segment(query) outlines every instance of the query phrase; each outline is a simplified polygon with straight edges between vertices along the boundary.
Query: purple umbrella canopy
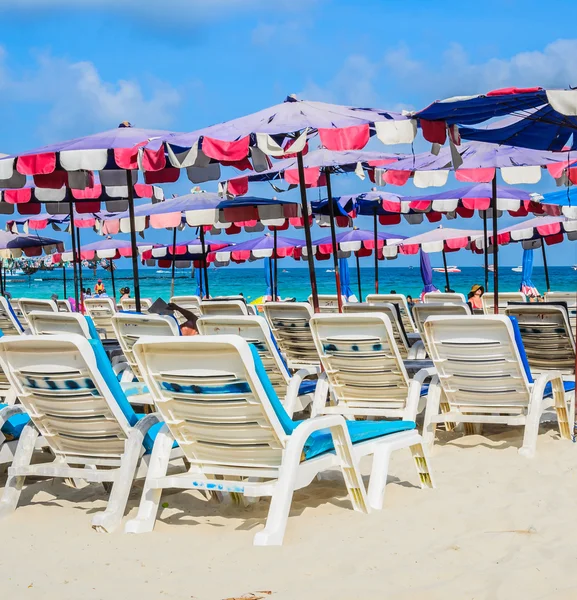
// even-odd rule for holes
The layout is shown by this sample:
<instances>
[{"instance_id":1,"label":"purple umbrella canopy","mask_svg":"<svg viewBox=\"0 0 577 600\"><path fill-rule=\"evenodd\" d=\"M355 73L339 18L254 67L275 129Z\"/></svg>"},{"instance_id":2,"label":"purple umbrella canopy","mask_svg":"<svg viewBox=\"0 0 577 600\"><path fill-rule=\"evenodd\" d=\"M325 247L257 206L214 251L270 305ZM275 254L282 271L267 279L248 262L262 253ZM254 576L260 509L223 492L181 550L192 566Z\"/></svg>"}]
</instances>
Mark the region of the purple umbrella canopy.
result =
<instances>
[{"instance_id":1,"label":"purple umbrella canopy","mask_svg":"<svg viewBox=\"0 0 577 600\"><path fill-rule=\"evenodd\" d=\"M301 257L301 249L306 243L302 240L277 235L276 240L272 234L265 234L264 236L244 241L232 246L226 247L211 253L208 257L208 262L216 262L220 265L226 264L230 261L240 263L248 261L252 261L263 258L282 258L291 256L297 259Z\"/></svg>"},{"instance_id":2,"label":"purple umbrella canopy","mask_svg":"<svg viewBox=\"0 0 577 600\"><path fill-rule=\"evenodd\" d=\"M42 230L51 225L54 230L61 231L60 226L67 226L70 221L70 214L62 214L40 213L36 215L21 217L7 221L6 229L14 233L18 233L18 226L22 226L24 233L28 233L28 230ZM105 211L89 214L80 213L74 209L74 226L81 228L92 228L97 227L100 221L114 217L118 213L112 213Z\"/></svg>"},{"instance_id":3,"label":"purple umbrella canopy","mask_svg":"<svg viewBox=\"0 0 577 600\"><path fill-rule=\"evenodd\" d=\"M407 255L413 255L420 251L427 253L444 252L452 252L461 249L471 247L471 243L483 237L483 230L465 230L439 227L439 228L407 238L399 242L391 243L397 245L399 253ZM384 249L385 254L389 251L389 247Z\"/></svg>"},{"instance_id":4,"label":"purple umbrella canopy","mask_svg":"<svg viewBox=\"0 0 577 600\"><path fill-rule=\"evenodd\" d=\"M370 256L375 247L375 232L354 228L346 231L340 232L336 235L336 239L339 252L345 253L352 252L359 256ZM377 244L380 256L384 247L404 240L407 236L385 232L377 232ZM312 242L316 250L316 254L317 258L324 258L333 253L332 237L330 236ZM393 254L387 257L392 258Z\"/></svg>"},{"instance_id":5,"label":"purple umbrella canopy","mask_svg":"<svg viewBox=\"0 0 577 600\"><path fill-rule=\"evenodd\" d=\"M132 254L131 241L112 238L107 238L89 244L85 244L80 247L80 260L94 260L95 258L104 259L118 259L124 257L130 257ZM73 252L64 250L61 254L55 254L53 263L73 261ZM140 253L155 247L156 244L140 242L137 244Z\"/></svg>"},{"instance_id":6,"label":"purple umbrella canopy","mask_svg":"<svg viewBox=\"0 0 577 600\"><path fill-rule=\"evenodd\" d=\"M439 289L435 287L433 283L433 273L428 254L421 251L420 254L420 269L421 275L423 282L424 287L421 295L421 299L424 300L424 295L428 293L437 292Z\"/></svg>"},{"instance_id":7,"label":"purple umbrella canopy","mask_svg":"<svg viewBox=\"0 0 577 600\"><path fill-rule=\"evenodd\" d=\"M261 229L265 226L282 227L288 225L287 220L300 218L301 212L299 201L273 198L262 198L249 196L232 200L224 198L219 193L205 192L193 192L193 193L173 198L160 203L135 206L135 231L142 231L149 227L158 229L177 227L184 223L191 227L212 226L217 230L244 227L249 230ZM112 214L103 219L102 231L106 234L113 234L130 231L129 213L127 212Z\"/></svg>"},{"instance_id":8,"label":"purple umbrella canopy","mask_svg":"<svg viewBox=\"0 0 577 600\"><path fill-rule=\"evenodd\" d=\"M0 258L19 258L23 254L28 257L40 256L43 251L47 254L51 254L58 251L62 251L64 246L61 241L51 238L34 235L23 235L15 234L5 231L0 231Z\"/></svg>"}]
</instances>

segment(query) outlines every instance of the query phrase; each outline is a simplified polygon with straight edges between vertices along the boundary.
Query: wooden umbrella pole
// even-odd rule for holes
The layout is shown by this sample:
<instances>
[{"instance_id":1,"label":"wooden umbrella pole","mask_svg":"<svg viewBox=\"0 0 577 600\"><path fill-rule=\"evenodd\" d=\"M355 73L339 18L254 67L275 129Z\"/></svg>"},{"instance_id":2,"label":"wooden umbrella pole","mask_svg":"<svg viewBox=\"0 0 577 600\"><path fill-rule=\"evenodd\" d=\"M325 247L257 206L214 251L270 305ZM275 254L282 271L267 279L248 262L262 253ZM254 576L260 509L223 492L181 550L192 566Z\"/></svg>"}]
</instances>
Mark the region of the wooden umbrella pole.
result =
<instances>
[{"instance_id":1,"label":"wooden umbrella pole","mask_svg":"<svg viewBox=\"0 0 577 600\"><path fill-rule=\"evenodd\" d=\"M333 250L333 262L337 295L338 309L339 313L342 313L343 309L342 295L338 253L338 247L336 235L336 230L334 208L332 193L330 174L330 170L325 168L324 173L325 173L329 211L331 235L331 242Z\"/></svg>"},{"instance_id":2,"label":"wooden umbrella pole","mask_svg":"<svg viewBox=\"0 0 577 600\"><path fill-rule=\"evenodd\" d=\"M209 290L208 275L208 271L207 256L205 242L204 230L203 226L200 226L200 237L202 249L202 257L204 273L204 279L205 287L204 292L207 299L211 298L210 297Z\"/></svg>"},{"instance_id":3,"label":"wooden umbrella pole","mask_svg":"<svg viewBox=\"0 0 577 600\"><path fill-rule=\"evenodd\" d=\"M111 280L113 295L115 305L116 303L116 293L115 282L114 269L113 260L109 258L109 266L111 274Z\"/></svg>"},{"instance_id":4,"label":"wooden umbrella pole","mask_svg":"<svg viewBox=\"0 0 577 600\"><path fill-rule=\"evenodd\" d=\"M498 300L499 296L498 281L498 226L497 203L497 170L495 170L495 174L492 181L492 200L491 204L492 210L492 220L493 242L493 265L494 269L493 274L493 284L494 306L494 314L499 314Z\"/></svg>"},{"instance_id":5,"label":"wooden umbrella pole","mask_svg":"<svg viewBox=\"0 0 577 600\"><path fill-rule=\"evenodd\" d=\"M132 179L132 172L127 169L126 172L126 180L127 188L130 229L131 255L134 285L136 312L141 312L141 298L139 277L138 268L138 250L136 238L135 223L134 200L134 193Z\"/></svg>"},{"instance_id":6,"label":"wooden umbrella pole","mask_svg":"<svg viewBox=\"0 0 577 600\"><path fill-rule=\"evenodd\" d=\"M176 245L177 229L175 226L173 229L172 252L171 275L171 293L170 298L174 297L175 281L175 275L176 253Z\"/></svg>"},{"instance_id":7,"label":"wooden umbrella pole","mask_svg":"<svg viewBox=\"0 0 577 600\"><path fill-rule=\"evenodd\" d=\"M78 265L79 293L80 297L80 312L84 312L83 308L84 306L84 293L82 273L81 245L80 238L80 232L78 227L76 227L77 246L78 252L78 256L79 260Z\"/></svg>"},{"instance_id":8,"label":"wooden umbrella pole","mask_svg":"<svg viewBox=\"0 0 577 600\"><path fill-rule=\"evenodd\" d=\"M484 283L485 287L484 290L486 294L489 290L489 284L488 286L489 278L488 276L489 272L488 249L488 241L487 218L487 211L485 210L481 212L483 212L483 222L484 256Z\"/></svg>"},{"instance_id":9,"label":"wooden umbrella pole","mask_svg":"<svg viewBox=\"0 0 577 600\"><path fill-rule=\"evenodd\" d=\"M0 259L0 293L3 297L5 295L4 282L4 263L3 259Z\"/></svg>"},{"instance_id":10,"label":"wooden umbrella pole","mask_svg":"<svg viewBox=\"0 0 577 600\"><path fill-rule=\"evenodd\" d=\"M64 300L68 299L67 298L67 289L66 270L65 263L63 260L62 264L63 284L63 290Z\"/></svg>"},{"instance_id":11,"label":"wooden umbrella pole","mask_svg":"<svg viewBox=\"0 0 577 600\"><path fill-rule=\"evenodd\" d=\"M78 289L78 276L77 253L76 236L72 201L70 199L69 203L70 225L70 229L72 245L73 265L74 293L76 311L79 312L80 306L79 296Z\"/></svg>"},{"instance_id":12,"label":"wooden umbrella pole","mask_svg":"<svg viewBox=\"0 0 577 600\"><path fill-rule=\"evenodd\" d=\"M277 244L277 231L276 227L273 231L273 236L274 258L274 267L273 290L274 294L273 297L273 301L277 301L278 297L278 267Z\"/></svg>"},{"instance_id":13,"label":"wooden umbrella pole","mask_svg":"<svg viewBox=\"0 0 577 600\"><path fill-rule=\"evenodd\" d=\"M378 244L377 221L377 209L375 206L374 211L373 219L374 233L374 259L375 281L375 294L379 293L378 263Z\"/></svg>"},{"instance_id":14,"label":"wooden umbrella pole","mask_svg":"<svg viewBox=\"0 0 577 600\"><path fill-rule=\"evenodd\" d=\"M445 249L443 248L442 252L443 264L445 273L446 287L448 288L447 291L451 290L450 285L448 270L446 256Z\"/></svg>"},{"instance_id":15,"label":"wooden umbrella pole","mask_svg":"<svg viewBox=\"0 0 577 600\"><path fill-rule=\"evenodd\" d=\"M358 287L359 295L359 302L363 302L362 290L361 285L361 280L360 263L358 254L355 253L356 258L357 276Z\"/></svg>"},{"instance_id":16,"label":"wooden umbrella pole","mask_svg":"<svg viewBox=\"0 0 577 600\"><path fill-rule=\"evenodd\" d=\"M305 240L307 251L307 258L309 269L309 273L314 312L319 312L319 307L317 287L314 259L312 247L312 239L310 229L309 216L306 192L306 185L305 181L303 156L302 151L297 153L297 160L301 201L301 208L305 234Z\"/></svg>"},{"instance_id":17,"label":"wooden umbrella pole","mask_svg":"<svg viewBox=\"0 0 577 600\"><path fill-rule=\"evenodd\" d=\"M550 283L549 276L547 259L545 245L545 240L543 237L541 240L541 245L543 261L544 269L545 273L546 287L547 292L550 292Z\"/></svg>"}]
</instances>

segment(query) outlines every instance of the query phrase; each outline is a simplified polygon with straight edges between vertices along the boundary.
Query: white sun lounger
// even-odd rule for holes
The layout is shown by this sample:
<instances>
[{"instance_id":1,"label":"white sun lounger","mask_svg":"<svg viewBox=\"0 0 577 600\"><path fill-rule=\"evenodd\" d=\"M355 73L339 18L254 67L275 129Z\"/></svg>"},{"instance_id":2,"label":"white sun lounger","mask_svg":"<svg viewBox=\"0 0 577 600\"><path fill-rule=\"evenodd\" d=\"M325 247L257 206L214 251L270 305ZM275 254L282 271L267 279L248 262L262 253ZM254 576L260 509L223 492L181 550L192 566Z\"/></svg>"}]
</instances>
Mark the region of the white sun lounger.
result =
<instances>
[{"instance_id":1,"label":"white sun lounger","mask_svg":"<svg viewBox=\"0 0 577 600\"><path fill-rule=\"evenodd\" d=\"M366 303L387 303L394 304L398 306L405 329L409 333L415 333L418 331L413 320L411 311L406 296L402 294L368 294L366 297Z\"/></svg>"},{"instance_id":2,"label":"white sun lounger","mask_svg":"<svg viewBox=\"0 0 577 600\"><path fill-rule=\"evenodd\" d=\"M319 378L313 406L313 414L340 414L349 417L371 416L389 418L401 418L407 421L414 421L417 414L425 407L425 398L421 395L427 390L423 386L426 379L435 374L433 369L423 369L410 379L397 346L389 317L382 313L344 313L339 315L315 314L311 320L311 330L324 371ZM327 390L331 392L331 404L326 404Z\"/></svg>"},{"instance_id":3,"label":"white sun lounger","mask_svg":"<svg viewBox=\"0 0 577 600\"><path fill-rule=\"evenodd\" d=\"M18 301L23 317L29 327L28 314L33 311L58 312L57 304L51 300L36 299L30 298L22 298Z\"/></svg>"},{"instance_id":4,"label":"white sun lounger","mask_svg":"<svg viewBox=\"0 0 577 600\"><path fill-rule=\"evenodd\" d=\"M569 321L568 313L564 306L539 303L527 303L522 305L509 304L505 310L505 314L516 318L531 371L534 376L549 370L561 371L565 379L570 378L574 379L575 369L575 340Z\"/></svg>"},{"instance_id":5,"label":"white sun lounger","mask_svg":"<svg viewBox=\"0 0 577 600\"><path fill-rule=\"evenodd\" d=\"M112 326L111 319L116 312L116 304L112 298L101 297L99 298L84 298L84 305L86 312L91 318L102 339L115 339L115 334Z\"/></svg>"},{"instance_id":6,"label":"white sun lounger","mask_svg":"<svg viewBox=\"0 0 577 600\"><path fill-rule=\"evenodd\" d=\"M69 300L63 299L62 300L58 300L56 301L57 307L59 312L72 312L72 308L70 303Z\"/></svg>"},{"instance_id":7,"label":"white sun lounger","mask_svg":"<svg viewBox=\"0 0 577 600\"><path fill-rule=\"evenodd\" d=\"M318 296L319 308L320 312L325 313L338 313L338 296L335 294L319 294ZM311 306L313 305L313 298L311 294L308 298L308 301ZM347 302L343 299L343 305Z\"/></svg>"},{"instance_id":8,"label":"white sun lounger","mask_svg":"<svg viewBox=\"0 0 577 600\"><path fill-rule=\"evenodd\" d=\"M248 315L247 304L242 300L225 300L221 301L215 300L210 300L206 301L202 301L200 305L201 314L206 316L213 315Z\"/></svg>"},{"instance_id":9,"label":"white sun lounger","mask_svg":"<svg viewBox=\"0 0 577 600\"><path fill-rule=\"evenodd\" d=\"M200 317L202 313L200 307L202 300L199 296L192 295L190 296L174 296L170 298L170 302L175 304L183 308L191 311L195 316ZM180 324L186 321L185 317L177 313L176 317Z\"/></svg>"},{"instance_id":10,"label":"white sun lounger","mask_svg":"<svg viewBox=\"0 0 577 600\"><path fill-rule=\"evenodd\" d=\"M447 304L462 304L467 302L464 295L460 293L436 292L429 292L425 294L423 299L424 303Z\"/></svg>"},{"instance_id":11,"label":"white sun lounger","mask_svg":"<svg viewBox=\"0 0 577 600\"><path fill-rule=\"evenodd\" d=\"M123 311L128 311L132 312L136 311L136 300L133 298L120 299L120 304ZM146 313L152 305L152 300L149 298L141 298L141 313Z\"/></svg>"},{"instance_id":12,"label":"white sun lounger","mask_svg":"<svg viewBox=\"0 0 577 600\"><path fill-rule=\"evenodd\" d=\"M3 296L0 296L0 331L3 336L12 335L24 335L24 328L17 316L9 300ZM4 404L11 405L15 403L16 399L16 395L6 375L0 369L0 396L3 400Z\"/></svg>"},{"instance_id":13,"label":"white sun lounger","mask_svg":"<svg viewBox=\"0 0 577 600\"><path fill-rule=\"evenodd\" d=\"M569 314L569 319L575 335L576 332L577 310L577 294L570 292L557 292L554 291L545 293L545 302L562 302L566 304Z\"/></svg>"},{"instance_id":14,"label":"white sun lounger","mask_svg":"<svg viewBox=\"0 0 577 600\"><path fill-rule=\"evenodd\" d=\"M203 316L197 321L199 332L203 335L239 335L256 348L269 378L288 415L292 417L295 412L302 411L312 402L316 385L316 376L318 372L317 367L301 368L291 376L287 366L270 331L268 324L262 316ZM304 379L313 375L315 380Z\"/></svg>"},{"instance_id":15,"label":"white sun lounger","mask_svg":"<svg viewBox=\"0 0 577 600\"><path fill-rule=\"evenodd\" d=\"M441 422L476 424L501 424L511 426L524 426L523 444L519 452L525 456L533 456L535 452L540 419L544 410L552 406L556 411L561 437L570 440L575 416L574 392L564 393L572 385L564 384L560 371L547 371L533 381L519 332L515 331L516 323L504 315L482 315L461 317L431 317L424 323L428 347L438 373L431 383L428 396L423 435L426 442L433 446L436 425Z\"/></svg>"},{"instance_id":16,"label":"white sun lounger","mask_svg":"<svg viewBox=\"0 0 577 600\"><path fill-rule=\"evenodd\" d=\"M93 516L92 525L99 530L111 532L120 524L134 477L144 477L149 456L144 454L152 448L155 434L160 427L158 414L138 415L134 412L120 387L99 340L92 342L78 335L11 336L0 338L0 363L8 372L11 383L16 389L22 406L31 419L23 428L0 502L0 518L8 517L16 508L26 477L71 478L100 483L112 482L112 488L106 510ZM31 458L39 436L43 436L46 444L56 458L51 463L31 464ZM180 451L168 449L170 456L175 457Z\"/></svg>"},{"instance_id":17,"label":"white sun lounger","mask_svg":"<svg viewBox=\"0 0 577 600\"><path fill-rule=\"evenodd\" d=\"M310 319L313 313L310 303L288 302L268 302L263 305L263 311L272 333L278 344L287 362L289 369L296 369L314 367L318 367L320 362L310 329Z\"/></svg>"},{"instance_id":18,"label":"white sun lounger","mask_svg":"<svg viewBox=\"0 0 577 600\"><path fill-rule=\"evenodd\" d=\"M521 292L505 292L503 293L499 293L498 307L500 312L505 310L509 302L526 302L526 296ZM494 294L491 292L485 292L481 298L484 314L489 315L494 315Z\"/></svg>"},{"instance_id":19,"label":"white sun lounger","mask_svg":"<svg viewBox=\"0 0 577 600\"><path fill-rule=\"evenodd\" d=\"M240 337L220 335L182 338L141 338L133 349L159 411L167 420L156 441L137 517L126 524L126 532L139 533L153 530L163 488L193 489L240 494L249 497L272 496L266 527L253 538L256 545L282 545L294 491L309 485L319 472L339 466L342 471L353 507L357 511L368 512L369 506L378 508L382 505L389 454L398 447L409 447L413 453L423 487L432 485L420 438L412 422L346 422L342 416L334 415L293 422L285 412L267 376L257 351ZM174 440L182 442L182 449L191 466L187 473L167 475L168 452ZM365 455L374 455L368 500L357 462Z\"/></svg>"},{"instance_id":20,"label":"white sun lounger","mask_svg":"<svg viewBox=\"0 0 577 600\"><path fill-rule=\"evenodd\" d=\"M413 309L413 318L418 330L424 340L424 324L427 319L432 316L449 316L470 315L472 314L470 306L466 303L451 303L447 304L439 303L422 303L414 305Z\"/></svg>"}]
</instances>

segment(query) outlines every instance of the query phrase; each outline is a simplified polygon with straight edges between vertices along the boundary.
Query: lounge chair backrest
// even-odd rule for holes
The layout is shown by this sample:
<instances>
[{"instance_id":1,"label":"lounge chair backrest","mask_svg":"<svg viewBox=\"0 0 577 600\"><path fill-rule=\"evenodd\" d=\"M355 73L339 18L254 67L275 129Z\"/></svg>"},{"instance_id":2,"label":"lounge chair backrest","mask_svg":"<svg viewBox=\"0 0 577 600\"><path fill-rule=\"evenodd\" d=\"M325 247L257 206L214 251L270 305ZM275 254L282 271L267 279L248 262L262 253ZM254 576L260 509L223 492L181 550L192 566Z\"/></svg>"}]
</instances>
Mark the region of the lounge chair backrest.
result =
<instances>
[{"instance_id":1,"label":"lounge chair backrest","mask_svg":"<svg viewBox=\"0 0 577 600\"><path fill-rule=\"evenodd\" d=\"M309 321L313 314L310 303L274 302L268 302L263 305L264 314L272 333L291 368L297 368L301 365L319 365L319 358L311 332Z\"/></svg>"},{"instance_id":2,"label":"lounge chair backrest","mask_svg":"<svg viewBox=\"0 0 577 600\"><path fill-rule=\"evenodd\" d=\"M529 382L516 341L511 319L503 315L474 315L461 317L437 316L430 317L425 324L425 333L429 355L434 362L446 400L452 409L471 414L489 415L494 413L517 414L525 412L530 401Z\"/></svg>"},{"instance_id":3,"label":"lounge chair backrest","mask_svg":"<svg viewBox=\"0 0 577 600\"><path fill-rule=\"evenodd\" d=\"M448 316L471 315L472 313L469 305L465 303L446 304L438 303L421 303L415 305L413 308L413 318L420 334L424 337L424 324L427 319L432 316Z\"/></svg>"},{"instance_id":4,"label":"lounge chair backrest","mask_svg":"<svg viewBox=\"0 0 577 600\"><path fill-rule=\"evenodd\" d=\"M22 313L27 324L29 325L28 314L34 311L39 311L58 312L57 306L55 302L51 300L36 299L30 298L21 298L19 301L19 305L21 309Z\"/></svg>"},{"instance_id":5,"label":"lounge chair backrest","mask_svg":"<svg viewBox=\"0 0 577 600\"><path fill-rule=\"evenodd\" d=\"M133 298L128 298L126 299L121 299L120 302L123 311L131 311L133 312L136 311L136 300ZM147 312L152 305L152 300L149 298L141 298L141 313Z\"/></svg>"},{"instance_id":6,"label":"lounge chair backrest","mask_svg":"<svg viewBox=\"0 0 577 600\"><path fill-rule=\"evenodd\" d=\"M111 319L114 314L116 314L116 306L112 298L104 298L84 298L84 305L86 312L92 319L96 328L104 333L100 335L107 339L115 339L115 334L112 325Z\"/></svg>"},{"instance_id":7,"label":"lounge chair backrest","mask_svg":"<svg viewBox=\"0 0 577 600\"><path fill-rule=\"evenodd\" d=\"M531 370L534 375L550 370L560 371L564 374L573 374L575 370L575 340L569 321L568 314L564 306L558 306L540 303L527 303L523 305L511 304L505 308L504 313L517 319L522 340Z\"/></svg>"},{"instance_id":8,"label":"lounge chair backrest","mask_svg":"<svg viewBox=\"0 0 577 600\"><path fill-rule=\"evenodd\" d=\"M198 317L201 316L201 312L200 305L202 301L200 297L195 295L190 296L174 296L170 298L170 302L175 304L185 309L189 310ZM186 318L178 313L174 315L180 323L186 322Z\"/></svg>"},{"instance_id":9,"label":"lounge chair backrest","mask_svg":"<svg viewBox=\"0 0 577 600\"><path fill-rule=\"evenodd\" d=\"M20 401L54 454L68 464L83 463L92 460L99 460L101 464L118 465L131 427L138 420L122 391L99 341L90 341L78 335L70 334L37 336L12 336L0 338L0 362L6 371Z\"/></svg>"},{"instance_id":10,"label":"lounge chair backrest","mask_svg":"<svg viewBox=\"0 0 577 600\"><path fill-rule=\"evenodd\" d=\"M390 320L386 314L372 313L315 314L311 319L311 331L325 372L332 390L339 403L350 409L364 409L383 410L383 416L392 416L391 410L399 412L405 408L410 382L403 361L396 344Z\"/></svg>"},{"instance_id":11,"label":"lounge chair backrest","mask_svg":"<svg viewBox=\"0 0 577 600\"><path fill-rule=\"evenodd\" d=\"M575 293L569 292L556 292L554 291L545 293L545 302L562 302L566 304L569 314L569 318L574 334L576 333L577 313L577 298Z\"/></svg>"},{"instance_id":12,"label":"lounge chair backrest","mask_svg":"<svg viewBox=\"0 0 577 600\"><path fill-rule=\"evenodd\" d=\"M389 318L397 346L402 357L406 358L408 354L410 346L402 320L399 318L399 314L395 305L390 303L351 303L343 306L343 312L347 314L356 313L385 313Z\"/></svg>"},{"instance_id":13,"label":"lounge chair backrest","mask_svg":"<svg viewBox=\"0 0 577 600\"><path fill-rule=\"evenodd\" d=\"M135 356L157 408L186 457L192 464L210 468L213 473L237 474L236 469L242 469L245 476L274 477L281 463L285 441L294 427L272 388L256 351L252 352L247 341L238 336L219 335L172 338L141 338L134 346Z\"/></svg>"},{"instance_id":14,"label":"lounge chair backrest","mask_svg":"<svg viewBox=\"0 0 577 600\"><path fill-rule=\"evenodd\" d=\"M133 373L142 382L142 377L135 359L133 351L133 347L140 337L144 336L180 336L180 330L177 322L174 317L151 314L145 314L120 312L113 315L111 321L114 333Z\"/></svg>"},{"instance_id":15,"label":"lounge chair backrest","mask_svg":"<svg viewBox=\"0 0 577 600\"><path fill-rule=\"evenodd\" d=\"M369 294L366 298L366 303L387 303L396 304L399 308L399 309L403 323L407 332L412 333L417 332L417 331L406 296L402 294Z\"/></svg>"},{"instance_id":16,"label":"lounge chair backrest","mask_svg":"<svg viewBox=\"0 0 577 600\"><path fill-rule=\"evenodd\" d=\"M211 315L247 315L248 313L246 303L241 300L235 300L213 301L202 301L200 305L201 314L206 316Z\"/></svg>"},{"instance_id":17,"label":"lounge chair backrest","mask_svg":"<svg viewBox=\"0 0 577 600\"><path fill-rule=\"evenodd\" d=\"M441 303L450 304L462 304L467 302L464 295L460 293L432 292L424 294L424 303L433 303L437 304Z\"/></svg>"},{"instance_id":18,"label":"lounge chair backrest","mask_svg":"<svg viewBox=\"0 0 577 600\"><path fill-rule=\"evenodd\" d=\"M76 334L91 340L94 333L98 337L96 332L91 330L89 323L86 317L79 313L53 313L38 311L34 311L28 315L31 333L35 335Z\"/></svg>"},{"instance_id":19,"label":"lounge chair backrest","mask_svg":"<svg viewBox=\"0 0 577 600\"><path fill-rule=\"evenodd\" d=\"M250 315L246 316L202 316L197 322L199 333L203 335L239 335L256 348L267 374L279 398L285 398L290 376L288 369L273 338L269 327L264 317Z\"/></svg>"},{"instance_id":20,"label":"lounge chair backrest","mask_svg":"<svg viewBox=\"0 0 577 600\"><path fill-rule=\"evenodd\" d=\"M319 308L322 313L338 313L338 295L319 294L318 297L319 304ZM311 306L313 305L313 298L311 294L308 298L308 301Z\"/></svg>"},{"instance_id":21,"label":"lounge chair backrest","mask_svg":"<svg viewBox=\"0 0 577 600\"><path fill-rule=\"evenodd\" d=\"M24 328L17 316L9 300L3 296L0 296L0 330L3 335L20 335L24 333Z\"/></svg>"},{"instance_id":22,"label":"lounge chair backrest","mask_svg":"<svg viewBox=\"0 0 577 600\"><path fill-rule=\"evenodd\" d=\"M69 300L57 300L57 307L59 312L72 312L72 308L70 304Z\"/></svg>"},{"instance_id":23,"label":"lounge chair backrest","mask_svg":"<svg viewBox=\"0 0 577 600\"><path fill-rule=\"evenodd\" d=\"M505 310L509 302L526 302L526 296L521 292L505 292L503 293L499 293L499 299L498 303L499 311ZM494 294L491 292L486 292L481 298L484 312L486 315L490 315L494 314Z\"/></svg>"}]
</instances>

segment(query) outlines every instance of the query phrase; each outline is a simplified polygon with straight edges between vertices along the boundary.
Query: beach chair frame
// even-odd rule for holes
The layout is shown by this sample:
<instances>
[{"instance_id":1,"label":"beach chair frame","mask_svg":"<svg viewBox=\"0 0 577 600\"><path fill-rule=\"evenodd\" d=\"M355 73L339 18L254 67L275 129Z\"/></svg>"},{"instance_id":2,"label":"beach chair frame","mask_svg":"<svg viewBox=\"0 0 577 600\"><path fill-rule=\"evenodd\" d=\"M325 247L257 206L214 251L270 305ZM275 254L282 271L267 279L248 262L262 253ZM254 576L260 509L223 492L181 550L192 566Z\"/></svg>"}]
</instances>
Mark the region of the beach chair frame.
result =
<instances>
[{"instance_id":1,"label":"beach chair frame","mask_svg":"<svg viewBox=\"0 0 577 600\"><path fill-rule=\"evenodd\" d=\"M394 304L398 306L405 329L409 333L417 333L418 331L413 320L411 308L409 306L407 298L404 294L368 294L365 301L368 303L387 303Z\"/></svg>"}]
</instances>

